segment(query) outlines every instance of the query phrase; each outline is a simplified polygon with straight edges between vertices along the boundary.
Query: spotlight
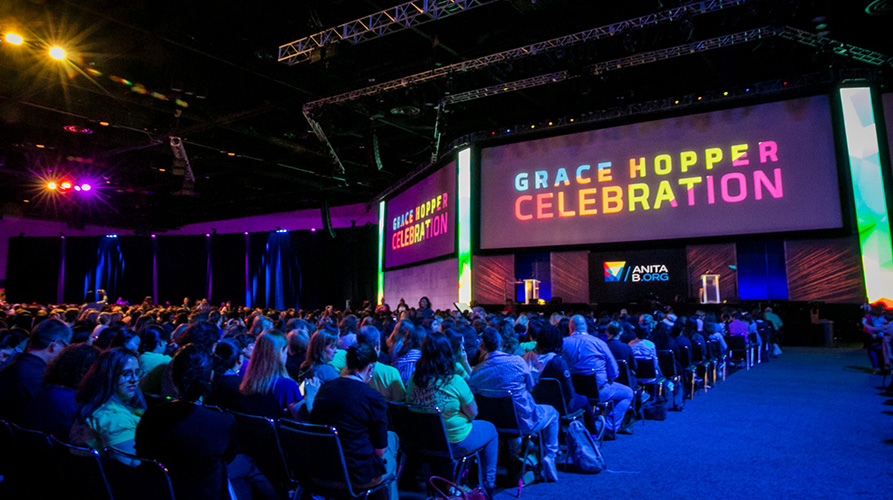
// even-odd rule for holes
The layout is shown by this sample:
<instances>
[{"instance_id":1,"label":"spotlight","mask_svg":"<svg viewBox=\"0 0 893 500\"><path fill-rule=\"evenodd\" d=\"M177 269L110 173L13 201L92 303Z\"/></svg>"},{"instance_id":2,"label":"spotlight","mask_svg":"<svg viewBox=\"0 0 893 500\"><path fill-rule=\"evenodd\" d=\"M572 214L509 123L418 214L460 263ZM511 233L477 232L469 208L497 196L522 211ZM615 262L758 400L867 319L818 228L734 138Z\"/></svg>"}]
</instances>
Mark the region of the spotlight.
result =
<instances>
[{"instance_id":1,"label":"spotlight","mask_svg":"<svg viewBox=\"0 0 893 500\"><path fill-rule=\"evenodd\" d=\"M81 186L77 185L74 186L75 191L76 191L80 192L81 190Z\"/></svg>"},{"instance_id":2,"label":"spotlight","mask_svg":"<svg viewBox=\"0 0 893 500\"><path fill-rule=\"evenodd\" d=\"M151 238L156 238L156 236L157 235L153 234L152 233Z\"/></svg>"},{"instance_id":3,"label":"spotlight","mask_svg":"<svg viewBox=\"0 0 893 500\"><path fill-rule=\"evenodd\" d=\"M49 54L53 59L60 60L64 59L67 56L65 50L57 46L54 46L49 50Z\"/></svg>"},{"instance_id":4,"label":"spotlight","mask_svg":"<svg viewBox=\"0 0 893 500\"><path fill-rule=\"evenodd\" d=\"M47 188L51 190L55 190L57 187L56 183L54 182L48 182L47 184Z\"/></svg>"},{"instance_id":5,"label":"spotlight","mask_svg":"<svg viewBox=\"0 0 893 500\"><path fill-rule=\"evenodd\" d=\"M118 238L118 235L116 234L108 234L104 237L109 238Z\"/></svg>"},{"instance_id":6,"label":"spotlight","mask_svg":"<svg viewBox=\"0 0 893 500\"><path fill-rule=\"evenodd\" d=\"M81 189L84 191L90 191L92 188L90 184L85 183L81 185Z\"/></svg>"},{"instance_id":7,"label":"spotlight","mask_svg":"<svg viewBox=\"0 0 893 500\"><path fill-rule=\"evenodd\" d=\"M60 187L64 190L70 189L72 186L70 182L66 181L61 183Z\"/></svg>"},{"instance_id":8,"label":"spotlight","mask_svg":"<svg viewBox=\"0 0 893 500\"><path fill-rule=\"evenodd\" d=\"M14 45L20 45L23 43L23 39L20 35L13 33L9 33L5 35L5 41Z\"/></svg>"}]
</instances>

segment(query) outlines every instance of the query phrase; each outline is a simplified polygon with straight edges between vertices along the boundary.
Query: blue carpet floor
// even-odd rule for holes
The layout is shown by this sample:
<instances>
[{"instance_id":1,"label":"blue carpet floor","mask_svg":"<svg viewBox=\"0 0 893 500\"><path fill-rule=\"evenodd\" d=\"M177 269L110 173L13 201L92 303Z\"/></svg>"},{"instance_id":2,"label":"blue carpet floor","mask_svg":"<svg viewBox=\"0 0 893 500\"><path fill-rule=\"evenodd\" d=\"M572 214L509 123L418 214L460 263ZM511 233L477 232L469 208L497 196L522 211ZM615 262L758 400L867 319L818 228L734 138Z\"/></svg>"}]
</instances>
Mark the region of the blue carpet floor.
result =
<instances>
[{"instance_id":1,"label":"blue carpet floor","mask_svg":"<svg viewBox=\"0 0 893 500\"><path fill-rule=\"evenodd\" d=\"M666 422L646 421L637 423L634 436L623 436L602 446L609 470L594 476L560 472L558 483L532 485L523 489L521 499L718 499L729 500L750 498L871 499L893 499L893 399L880 394L881 376L869 374L867 358L862 350L838 348L788 348L782 356L748 371L738 370L705 394L701 393L688 402L683 412L669 412ZM516 490L501 491L497 499L515 498Z\"/></svg>"}]
</instances>

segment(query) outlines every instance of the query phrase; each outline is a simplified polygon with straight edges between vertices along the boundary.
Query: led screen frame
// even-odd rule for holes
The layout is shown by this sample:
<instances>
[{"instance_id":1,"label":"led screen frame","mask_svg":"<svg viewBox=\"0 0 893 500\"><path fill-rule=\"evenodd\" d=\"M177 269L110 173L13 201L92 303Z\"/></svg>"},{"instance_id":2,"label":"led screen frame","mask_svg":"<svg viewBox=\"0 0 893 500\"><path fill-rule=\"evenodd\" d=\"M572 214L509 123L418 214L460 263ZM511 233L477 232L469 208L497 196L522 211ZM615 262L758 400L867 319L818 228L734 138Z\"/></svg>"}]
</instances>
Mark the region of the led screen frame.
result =
<instances>
[{"instance_id":1,"label":"led screen frame","mask_svg":"<svg viewBox=\"0 0 893 500\"><path fill-rule=\"evenodd\" d=\"M845 226L834 142L830 97L821 95L630 124L480 149L479 249L485 251L505 249L607 244L661 240L711 238L748 234L786 233L810 230L839 230ZM650 199L624 207L623 217L613 224L605 223L604 203L592 189L606 186L620 174L622 195L629 195L631 184L649 183ZM777 193L788 205L780 207L756 207L759 216L747 221L728 208L739 202L742 184L748 192L741 205L772 199ZM517 195L529 195L519 203L524 217L550 215L557 224L547 230L517 224ZM562 216L573 211L578 222L584 210L600 212L590 218L592 224L567 224ZM690 205L691 187L695 185L696 203L709 204L711 209L692 213ZM546 185L534 190L538 171L547 171ZM801 216L786 223L783 216L792 213L793 207L801 207ZM540 215L539 193L552 192ZM820 214L815 216L809 208L818 200L822 200ZM572 152L562 159L558 147L565 146ZM669 196L662 180L675 182ZM726 221L711 230L705 230L713 220ZM632 194L641 198L644 190L637 185ZM502 194L493 190L494 183L499 183ZM819 164L819 176L809 169ZM517 173L527 173L520 184ZM791 118L780 124L778 116ZM578 195L584 188L589 190L585 196ZM579 201L584 198L586 205L581 208ZM796 153L797 163L789 160ZM776 152L782 161L774 161Z\"/></svg>"}]
</instances>

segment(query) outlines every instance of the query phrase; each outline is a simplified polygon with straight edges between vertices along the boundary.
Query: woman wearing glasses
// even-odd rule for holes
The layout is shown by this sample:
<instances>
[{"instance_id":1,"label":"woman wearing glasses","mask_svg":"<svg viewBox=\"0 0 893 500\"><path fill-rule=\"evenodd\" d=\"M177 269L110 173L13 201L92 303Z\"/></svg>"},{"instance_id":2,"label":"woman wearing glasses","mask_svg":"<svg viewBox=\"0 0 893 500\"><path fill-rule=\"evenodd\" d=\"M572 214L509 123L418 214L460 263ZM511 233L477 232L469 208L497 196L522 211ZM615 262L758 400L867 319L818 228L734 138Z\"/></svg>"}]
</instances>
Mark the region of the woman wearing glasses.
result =
<instances>
[{"instance_id":1,"label":"woman wearing glasses","mask_svg":"<svg viewBox=\"0 0 893 500\"><path fill-rule=\"evenodd\" d=\"M82 405L78 412L77 419L71 430L71 443L77 445L85 445L97 450L109 447L131 454L135 454L134 444L135 430L146 407L143 396L138 387L139 377L139 359L137 353L123 347L116 347L103 352L97 359L81 382L75 399Z\"/></svg>"}]
</instances>

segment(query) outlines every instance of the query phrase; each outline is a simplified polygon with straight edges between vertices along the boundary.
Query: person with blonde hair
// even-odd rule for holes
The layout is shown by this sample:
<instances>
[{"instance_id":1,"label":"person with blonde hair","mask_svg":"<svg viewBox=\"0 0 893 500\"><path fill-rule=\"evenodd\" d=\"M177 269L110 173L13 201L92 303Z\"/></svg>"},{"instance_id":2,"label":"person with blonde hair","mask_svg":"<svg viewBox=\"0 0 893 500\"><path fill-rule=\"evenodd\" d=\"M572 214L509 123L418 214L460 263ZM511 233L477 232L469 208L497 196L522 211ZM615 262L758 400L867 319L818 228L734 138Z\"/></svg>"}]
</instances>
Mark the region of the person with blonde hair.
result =
<instances>
[{"instance_id":1,"label":"person with blonde hair","mask_svg":"<svg viewBox=\"0 0 893 500\"><path fill-rule=\"evenodd\" d=\"M307 380L305 385L306 399L302 395L297 382L289 376L286 367L288 342L285 334L276 330L266 330L258 337L240 388L240 408L242 412L276 419L284 416L306 421L305 414L300 411L310 412L319 384L315 378Z\"/></svg>"}]
</instances>

